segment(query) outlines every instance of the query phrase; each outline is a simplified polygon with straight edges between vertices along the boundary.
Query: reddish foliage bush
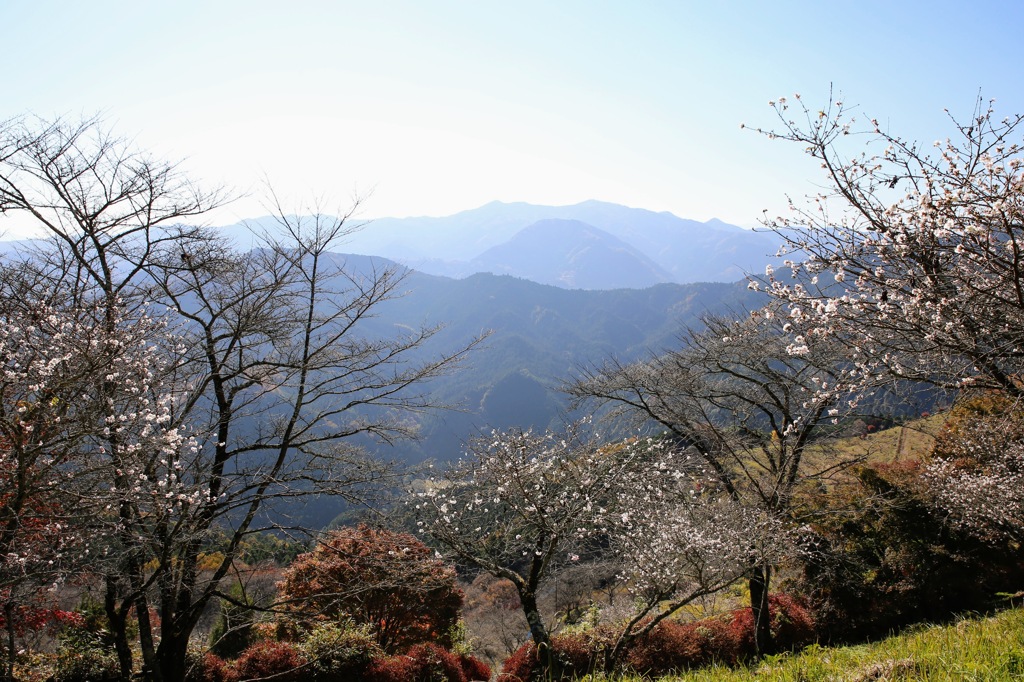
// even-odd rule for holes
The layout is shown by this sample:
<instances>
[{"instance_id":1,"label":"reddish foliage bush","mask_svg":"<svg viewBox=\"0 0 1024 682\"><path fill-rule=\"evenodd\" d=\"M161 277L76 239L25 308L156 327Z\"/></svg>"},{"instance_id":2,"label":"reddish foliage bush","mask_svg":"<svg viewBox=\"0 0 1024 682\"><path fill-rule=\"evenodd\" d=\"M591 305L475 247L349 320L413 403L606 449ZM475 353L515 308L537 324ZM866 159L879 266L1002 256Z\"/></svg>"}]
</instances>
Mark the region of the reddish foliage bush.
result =
<instances>
[{"instance_id":1,"label":"reddish foliage bush","mask_svg":"<svg viewBox=\"0 0 1024 682\"><path fill-rule=\"evenodd\" d=\"M597 663L596 641L593 637L578 635L561 635L553 638L552 645L557 662L565 674L573 676L582 676L592 671Z\"/></svg>"},{"instance_id":2,"label":"reddish foliage bush","mask_svg":"<svg viewBox=\"0 0 1024 682\"><path fill-rule=\"evenodd\" d=\"M468 682L461 658L449 651L435 644L429 643L414 646L404 655L398 655L374 660L367 668L364 676L365 682ZM477 661L489 675L487 666Z\"/></svg>"},{"instance_id":3,"label":"reddish foliage bush","mask_svg":"<svg viewBox=\"0 0 1024 682\"><path fill-rule=\"evenodd\" d=\"M45 629L51 633L55 633L63 627L74 627L79 628L85 626L85 618L79 612L47 608L40 608L24 605L14 606L14 631L17 636L22 636L29 631L41 631ZM0 629L6 630L7 626L5 615L0 611ZM0 600L6 600L9 596L9 590L0 590Z\"/></svg>"},{"instance_id":4,"label":"reddish foliage bush","mask_svg":"<svg viewBox=\"0 0 1024 682\"><path fill-rule=\"evenodd\" d=\"M584 635L557 635L552 640L552 648L561 677L552 679L572 679L583 676L592 671L599 665L600 647L598 639ZM499 679L503 682L527 682L539 663L536 647L532 641L524 644L518 649L504 662Z\"/></svg>"},{"instance_id":5,"label":"reddish foliage bush","mask_svg":"<svg viewBox=\"0 0 1024 682\"><path fill-rule=\"evenodd\" d=\"M458 656L436 644L428 643L414 646L407 651L407 656L414 661L417 667L411 682L467 682Z\"/></svg>"},{"instance_id":6,"label":"reddish foliage bush","mask_svg":"<svg viewBox=\"0 0 1024 682\"><path fill-rule=\"evenodd\" d=\"M660 676L718 662L734 664L740 656L740 643L728 620L714 618L686 624L668 620L662 622L649 633L635 642L626 655L625 666L640 674L651 676Z\"/></svg>"},{"instance_id":7,"label":"reddish foliage bush","mask_svg":"<svg viewBox=\"0 0 1024 682\"><path fill-rule=\"evenodd\" d=\"M650 632L636 640L619 663L620 667L648 677L658 677L708 665L716 662L731 665L754 654L753 635L753 619L749 608L736 610L724 616L685 624L670 620L663 621ZM563 680L579 677L597 669L602 662L603 649L611 645L610 633L596 630L586 635L555 636L552 641L556 657L562 668ZM797 648L815 640L814 623L805 607L788 595L771 595L770 600L771 628L777 647L781 649ZM530 642L521 647L504 662L499 679L503 682L527 682L537 666L536 647Z\"/></svg>"},{"instance_id":8,"label":"reddish foliage bush","mask_svg":"<svg viewBox=\"0 0 1024 682\"><path fill-rule=\"evenodd\" d=\"M506 659L503 663L499 677L500 682L527 682L536 660L536 647L532 641L528 641L521 646Z\"/></svg>"},{"instance_id":9,"label":"reddish foliage bush","mask_svg":"<svg viewBox=\"0 0 1024 682\"><path fill-rule=\"evenodd\" d=\"M298 637L300 633L292 631L296 625L301 630L311 630L318 622L337 621L344 617L372 627L379 644L388 653L400 652L415 644L434 641L449 646L448 634L458 621L463 598L456 586L454 568L434 558L433 550L411 535L361 525L356 528L347 527L330 532L313 551L299 556L286 571L281 586L281 597L294 611L291 618L282 619L283 633L291 637Z\"/></svg>"},{"instance_id":10,"label":"reddish foliage bush","mask_svg":"<svg viewBox=\"0 0 1024 682\"><path fill-rule=\"evenodd\" d=\"M239 678L234 668L217 655L210 653L204 653L198 664L189 668L186 673L186 682L238 682Z\"/></svg>"},{"instance_id":11,"label":"reddish foliage bush","mask_svg":"<svg viewBox=\"0 0 1024 682\"><path fill-rule=\"evenodd\" d=\"M414 678L416 668L416 663L406 655L397 655L373 660L365 670L363 678L366 682L405 682Z\"/></svg>"},{"instance_id":12,"label":"reddish foliage bush","mask_svg":"<svg viewBox=\"0 0 1024 682\"><path fill-rule=\"evenodd\" d=\"M464 654L459 656L459 663L468 682L484 681L489 680L491 673L490 667L486 663L473 656Z\"/></svg>"},{"instance_id":13,"label":"reddish foliage bush","mask_svg":"<svg viewBox=\"0 0 1024 682\"><path fill-rule=\"evenodd\" d=\"M769 597L770 626L775 650L788 650L800 648L815 641L816 633L814 621L806 607L788 595L776 594ZM733 611L730 627L739 645L739 651L742 656L751 656L755 651L753 636L754 621L751 608Z\"/></svg>"},{"instance_id":14,"label":"reddish foliage bush","mask_svg":"<svg viewBox=\"0 0 1024 682\"><path fill-rule=\"evenodd\" d=\"M298 649L290 643L267 640L262 640L253 644L242 653L234 664L238 680L242 681L259 679L273 675L277 682L296 682L303 676L300 668L305 662Z\"/></svg>"}]
</instances>

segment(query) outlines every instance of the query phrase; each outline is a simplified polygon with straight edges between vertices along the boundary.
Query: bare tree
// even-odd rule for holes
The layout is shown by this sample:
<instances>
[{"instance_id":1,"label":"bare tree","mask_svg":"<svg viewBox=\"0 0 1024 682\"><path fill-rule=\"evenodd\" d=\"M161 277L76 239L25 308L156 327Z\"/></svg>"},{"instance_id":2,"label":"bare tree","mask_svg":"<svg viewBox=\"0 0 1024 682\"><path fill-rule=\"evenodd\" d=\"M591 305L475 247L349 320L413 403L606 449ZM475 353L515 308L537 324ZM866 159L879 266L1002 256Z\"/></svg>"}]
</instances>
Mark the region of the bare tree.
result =
<instances>
[{"instance_id":1,"label":"bare tree","mask_svg":"<svg viewBox=\"0 0 1024 682\"><path fill-rule=\"evenodd\" d=\"M187 350L179 359L179 370L191 389L182 398L176 418L196 430L200 453L195 476L204 486L209 502L194 514L174 566L192 567L166 576L172 581L162 586L162 611L182 619L181 638L169 633L166 617L157 659L174 661L210 599L220 595L219 582L228 576L245 536L265 527L267 507L289 497L323 494L340 495L357 502L371 487L393 482L394 471L347 442L365 434L387 442L414 435L410 414L439 407L418 385L451 370L476 341L451 354L415 359L437 328L413 329L382 338L364 334L361 323L381 305L401 293L402 273L393 267L356 272L329 249L347 233L346 219L314 214L308 222L278 215L287 240L273 241L247 255L234 255L209 239L176 242L153 271L167 300L184 323ZM229 533L221 564L202 582L195 568L205 536L216 527Z\"/></svg>"},{"instance_id":2,"label":"bare tree","mask_svg":"<svg viewBox=\"0 0 1024 682\"><path fill-rule=\"evenodd\" d=\"M236 254L208 230L177 224L199 216L222 198L197 189L174 165L157 162L107 133L95 119L75 124L18 120L0 132L0 200L5 211L28 217L53 235L48 246L26 256L22 269L61 294L69 312L98 309L107 340L129 335L148 318L160 317L162 331L144 342L160 355L146 384L127 388L115 371L100 375L91 390L109 410L93 429L104 440L105 472L112 492L110 512L95 519L107 528L108 559L93 566L106 580L106 609L118 646L124 678L133 674L127 623L134 613L146 677L157 680L182 680L187 642L208 602L221 595L219 586L234 566L243 538L267 526L275 503L291 497L321 493L357 497L369 487L390 479L391 469L359 450L352 437L369 436L386 442L413 434L412 414L437 407L419 385L450 370L476 342L450 353L431 355L426 347L437 328L410 328L381 337L367 331L366 322L380 306L401 293L402 272L392 267L352 268L333 250L352 228L348 214L294 219L277 210L281 230L248 254ZM122 420L130 402L144 400L166 411L152 435L175 435L174 447L140 446L134 419L122 429L110 429L106 419ZM208 574L198 570L205 543L226 533L221 562ZM177 501L154 514L147 504L173 484ZM162 620L159 639L148 617L153 602Z\"/></svg>"}]
</instances>

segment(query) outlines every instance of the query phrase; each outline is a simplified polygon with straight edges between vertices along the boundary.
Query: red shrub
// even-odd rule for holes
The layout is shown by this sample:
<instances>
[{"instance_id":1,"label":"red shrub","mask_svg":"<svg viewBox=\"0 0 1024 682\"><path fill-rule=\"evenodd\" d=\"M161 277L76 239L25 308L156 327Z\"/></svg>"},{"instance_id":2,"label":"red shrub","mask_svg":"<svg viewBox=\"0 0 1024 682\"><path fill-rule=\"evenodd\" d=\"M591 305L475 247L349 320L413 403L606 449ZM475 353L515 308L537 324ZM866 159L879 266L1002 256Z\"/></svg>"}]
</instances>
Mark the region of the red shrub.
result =
<instances>
[{"instance_id":1,"label":"red shrub","mask_svg":"<svg viewBox=\"0 0 1024 682\"><path fill-rule=\"evenodd\" d=\"M649 633L635 642L626 655L625 665L642 675L659 676L707 665L713 662L732 664L736 662L739 656L740 645L735 633L726 621L719 618L714 618L686 624L668 620L662 622Z\"/></svg>"},{"instance_id":2,"label":"red shrub","mask_svg":"<svg viewBox=\"0 0 1024 682\"><path fill-rule=\"evenodd\" d=\"M599 662L598 639L583 635L561 635L552 638L552 646L555 657L562 673L561 679L572 679L583 676L594 670ZM504 662L499 678L500 682L527 682L539 663L535 645L531 641L523 645Z\"/></svg>"},{"instance_id":3,"label":"red shrub","mask_svg":"<svg viewBox=\"0 0 1024 682\"><path fill-rule=\"evenodd\" d=\"M717 663L731 665L754 654L752 613L748 608L735 610L726 616L689 623L665 620L644 636L637 639L625 654L619 665L646 677L659 677ZM815 640L814 624L806 608L787 595L771 595L770 600L771 627L778 649L798 648ZM601 661L601 648L611 645L599 630L587 635L556 636L552 641L555 654L562 666L565 678L580 677L594 670ZM503 682L527 682L534 671L537 661L536 649L531 641L521 647L504 662L499 680Z\"/></svg>"},{"instance_id":4,"label":"red shrub","mask_svg":"<svg viewBox=\"0 0 1024 682\"><path fill-rule=\"evenodd\" d=\"M234 669L220 657L208 652L203 655L198 664L188 669L186 673L186 682L238 682L238 675Z\"/></svg>"},{"instance_id":5,"label":"red shrub","mask_svg":"<svg viewBox=\"0 0 1024 682\"><path fill-rule=\"evenodd\" d=\"M788 650L802 647L816 640L816 633L813 619L806 608L789 595L776 594L769 597L769 611L774 648L780 650ZM730 628L740 642L740 655L749 656L754 654L753 628L754 624L752 610L747 608L733 611Z\"/></svg>"},{"instance_id":6,"label":"red shrub","mask_svg":"<svg viewBox=\"0 0 1024 682\"><path fill-rule=\"evenodd\" d=\"M414 646L405 654L375 660L366 668L365 677L366 682L468 682L460 657L436 644L428 643ZM486 666L480 663L484 670L489 674Z\"/></svg>"},{"instance_id":7,"label":"red shrub","mask_svg":"<svg viewBox=\"0 0 1024 682\"><path fill-rule=\"evenodd\" d=\"M288 568L280 585L282 600L292 612L284 625L298 624L300 630L309 631L319 623L350 618L357 623L371 626L379 644L388 653L398 653L415 644L430 642L451 645L448 635L458 621L464 597L456 585L454 568L433 557L435 552L411 535L361 525L356 528L346 527L331 532L324 537L313 551L299 556Z\"/></svg>"},{"instance_id":8,"label":"red shrub","mask_svg":"<svg viewBox=\"0 0 1024 682\"><path fill-rule=\"evenodd\" d=\"M416 664L412 659L404 655L393 656L375 659L369 664L364 673L364 682L406 682L412 679L416 671Z\"/></svg>"},{"instance_id":9,"label":"red shrub","mask_svg":"<svg viewBox=\"0 0 1024 682\"><path fill-rule=\"evenodd\" d=\"M536 658L536 647L532 641L528 641L521 646L503 662L499 678L500 682L527 682L533 669Z\"/></svg>"},{"instance_id":10,"label":"red shrub","mask_svg":"<svg viewBox=\"0 0 1024 682\"><path fill-rule=\"evenodd\" d=\"M304 664L304 660L297 648L290 643L267 640L262 640L253 644L242 653L235 663L235 669L238 679L243 682L247 680L255 680L274 675L275 682L296 682L301 678L302 672L299 668Z\"/></svg>"},{"instance_id":11,"label":"red shrub","mask_svg":"<svg viewBox=\"0 0 1024 682\"><path fill-rule=\"evenodd\" d=\"M459 656L459 663L466 678L469 682L484 681L489 680L491 674L491 670L489 666L478 658L465 654Z\"/></svg>"},{"instance_id":12,"label":"red shrub","mask_svg":"<svg viewBox=\"0 0 1024 682\"><path fill-rule=\"evenodd\" d=\"M414 646L407 651L407 656L415 662L417 666L415 676L409 682L467 682L458 656L436 644L427 643Z\"/></svg>"},{"instance_id":13,"label":"red shrub","mask_svg":"<svg viewBox=\"0 0 1024 682\"><path fill-rule=\"evenodd\" d=\"M552 643L556 658L566 673L573 676L582 676L593 671L597 663L596 642L593 637L582 635L561 635L555 637Z\"/></svg>"},{"instance_id":14,"label":"red shrub","mask_svg":"<svg viewBox=\"0 0 1024 682\"><path fill-rule=\"evenodd\" d=\"M742 656L740 641L734 635L729 622L721 618L710 618L694 623L695 631L700 634L701 638L703 656L706 664L715 662L730 665L736 664Z\"/></svg>"},{"instance_id":15,"label":"red shrub","mask_svg":"<svg viewBox=\"0 0 1024 682\"><path fill-rule=\"evenodd\" d=\"M14 631L17 636L22 636L31 631L35 632L45 630L54 634L63 627L82 628L85 624L85 618L80 612L22 605L13 607L13 616ZM7 624L4 613L0 610L0 629L7 630ZM9 597L9 592L0 591L0 600Z\"/></svg>"}]
</instances>

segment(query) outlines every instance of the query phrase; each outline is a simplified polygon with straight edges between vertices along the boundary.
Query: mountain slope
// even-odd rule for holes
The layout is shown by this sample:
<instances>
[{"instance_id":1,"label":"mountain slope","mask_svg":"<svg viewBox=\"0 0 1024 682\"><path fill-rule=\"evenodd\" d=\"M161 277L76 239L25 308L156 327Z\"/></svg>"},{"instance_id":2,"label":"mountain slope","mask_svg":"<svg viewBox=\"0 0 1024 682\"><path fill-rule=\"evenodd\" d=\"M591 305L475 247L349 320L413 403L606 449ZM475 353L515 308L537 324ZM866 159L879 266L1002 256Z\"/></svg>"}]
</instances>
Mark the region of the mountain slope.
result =
<instances>
[{"instance_id":1,"label":"mountain slope","mask_svg":"<svg viewBox=\"0 0 1024 682\"><path fill-rule=\"evenodd\" d=\"M469 262L471 271L517 276L539 283L571 288L592 289L643 288L657 284L672 281L672 276L644 254L625 242L596 227L574 220L548 219L534 223L520 231L509 240L484 252Z\"/></svg>"},{"instance_id":2,"label":"mountain slope","mask_svg":"<svg viewBox=\"0 0 1024 682\"><path fill-rule=\"evenodd\" d=\"M424 387L440 403L461 404L463 411L419 416L423 441L396 447L394 455L409 462L425 459L447 460L458 456L467 437L495 428L514 426L541 428L558 424L567 400L556 388L580 366L598 363L610 356L626 362L675 345L677 335L684 326L698 325L701 314L738 312L763 303L761 296L747 290L745 283L661 284L650 288L603 291L570 290L507 276L477 274L458 280L409 271L405 283L406 295L382 305L362 331L369 334L387 334L423 324L446 325L423 350L424 356L457 347L483 331L492 331L484 346L471 353L464 366ZM346 256L349 267L380 267L381 260Z\"/></svg>"}]
</instances>

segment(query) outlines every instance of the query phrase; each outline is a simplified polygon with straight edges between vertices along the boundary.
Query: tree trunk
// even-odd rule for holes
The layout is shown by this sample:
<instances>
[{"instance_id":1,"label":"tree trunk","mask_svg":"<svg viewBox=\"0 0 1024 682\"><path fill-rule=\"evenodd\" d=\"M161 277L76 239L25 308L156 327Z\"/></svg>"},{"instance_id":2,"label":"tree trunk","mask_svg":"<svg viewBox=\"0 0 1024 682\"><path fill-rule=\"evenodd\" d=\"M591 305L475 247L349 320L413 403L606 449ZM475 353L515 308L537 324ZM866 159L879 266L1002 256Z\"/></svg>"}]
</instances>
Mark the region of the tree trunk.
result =
<instances>
[{"instance_id":1,"label":"tree trunk","mask_svg":"<svg viewBox=\"0 0 1024 682\"><path fill-rule=\"evenodd\" d=\"M14 615L15 608L13 602L8 601L4 605L4 613L6 628L6 657L0 679L6 682L13 682L14 678L14 662L17 651L16 646L16 637Z\"/></svg>"},{"instance_id":2,"label":"tree trunk","mask_svg":"<svg viewBox=\"0 0 1024 682\"><path fill-rule=\"evenodd\" d=\"M157 654L161 682L184 682L187 664L186 657L189 639L188 635L182 636L176 632L164 630L161 639Z\"/></svg>"},{"instance_id":3,"label":"tree trunk","mask_svg":"<svg viewBox=\"0 0 1024 682\"><path fill-rule=\"evenodd\" d=\"M524 614L530 627L530 631L536 650L538 665L531 676L531 681L544 682L561 679L561 667L552 649L549 635L543 624L538 607L535 593L531 591L520 591L520 599Z\"/></svg>"},{"instance_id":4,"label":"tree trunk","mask_svg":"<svg viewBox=\"0 0 1024 682\"><path fill-rule=\"evenodd\" d=\"M104 607L120 670L120 679L124 682L128 682L132 679L133 665L133 658L131 646L127 633L127 615L120 613L117 607L117 589L114 580L108 577L106 580L104 602Z\"/></svg>"},{"instance_id":5,"label":"tree trunk","mask_svg":"<svg viewBox=\"0 0 1024 682\"><path fill-rule=\"evenodd\" d=\"M135 610L139 633L139 640L143 661L143 679L153 682L162 682L161 672L154 642L152 625L150 617L148 601L143 593L135 602Z\"/></svg>"},{"instance_id":6,"label":"tree trunk","mask_svg":"<svg viewBox=\"0 0 1024 682\"><path fill-rule=\"evenodd\" d=\"M760 565L753 568L749 582L750 601L753 617L753 635L755 650L755 655L759 658L771 652L773 644L770 625L769 598L769 592L771 576L771 567L764 565Z\"/></svg>"}]
</instances>

